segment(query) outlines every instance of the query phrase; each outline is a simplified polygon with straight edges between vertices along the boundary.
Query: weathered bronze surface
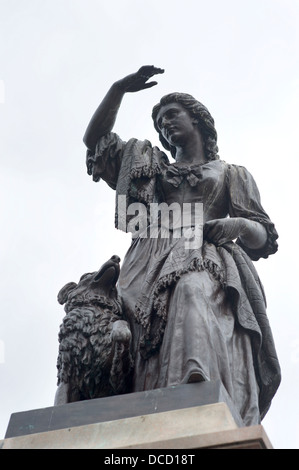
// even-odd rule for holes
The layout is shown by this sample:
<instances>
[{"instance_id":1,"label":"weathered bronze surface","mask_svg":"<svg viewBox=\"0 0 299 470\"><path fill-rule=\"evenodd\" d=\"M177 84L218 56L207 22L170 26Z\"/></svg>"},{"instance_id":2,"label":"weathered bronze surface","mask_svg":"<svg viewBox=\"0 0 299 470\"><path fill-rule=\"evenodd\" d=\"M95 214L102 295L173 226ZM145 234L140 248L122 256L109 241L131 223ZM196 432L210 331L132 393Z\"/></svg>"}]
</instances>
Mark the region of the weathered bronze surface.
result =
<instances>
[{"instance_id":1,"label":"weathered bronze surface","mask_svg":"<svg viewBox=\"0 0 299 470\"><path fill-rule=\"evenodd\" d=\"M267 257L277 251L277 233L274 225L262 206L258 189L252 175L243 167L223 161L218 155L217 134L213 118L207 108L190 95L174 93L164 96L159 104L154 107L152 117L162 145L175 160L171 162L166 154L147 140L130 139L126 142L112 131L120 105L126 93L137 92L155 86L157 82L147 82L152 77L165 71L153 66L143 66L136 72L114 83L92 117L83 139L87 147L87 171L97 183L101 178L116 191L116 227L133 232L132 243L121 266L117 288L122 307L123 318L128 322L132 336L131 351L134 362L134 370L129 392L134 392L202 381L221 381L246 426L258 424L267 412L280 382L280 369L266 312L266 302L262 286L252 261ZM202 206L202 243L191 245L188 233L195 234L197 225L193 221L181 226L180 237L174 229L174 223L165 229L163 218L155 220L148 218L154 204L176 205L182 208ZM135 209L145 209L146 224L142 226L141 219L134 219Z\"/></svg>"}]
</instances>

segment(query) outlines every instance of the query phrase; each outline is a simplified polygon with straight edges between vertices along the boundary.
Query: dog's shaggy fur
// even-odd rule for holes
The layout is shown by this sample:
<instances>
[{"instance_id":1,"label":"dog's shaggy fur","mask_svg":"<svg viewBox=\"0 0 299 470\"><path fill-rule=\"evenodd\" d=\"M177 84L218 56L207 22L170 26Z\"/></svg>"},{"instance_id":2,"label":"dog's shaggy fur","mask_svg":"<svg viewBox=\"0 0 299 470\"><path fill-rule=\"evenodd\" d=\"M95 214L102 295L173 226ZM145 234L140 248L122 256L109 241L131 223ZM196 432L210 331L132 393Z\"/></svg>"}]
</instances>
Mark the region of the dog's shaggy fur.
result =
<instances>
[{"instance_id":1,"label":"dog's shaggy fur","mask_svg":"<svg viewBox=\"0 0 299 470\"><path fill-rule=\"evenodd\" d=\"M61 289L58 295L58 302L65 305L66 314L59 332L59 351L57 363L58 375L58 388L55 400L55 404L103 397L128 392L133 363L130 351L131 335L128 323L124 321L120 302L117 293L116 284L119 273L119 258L114 256L103 265L98 272L85 274L81 278L78 284L74 283L69 283Z\"/></svg>"}]
</instances>

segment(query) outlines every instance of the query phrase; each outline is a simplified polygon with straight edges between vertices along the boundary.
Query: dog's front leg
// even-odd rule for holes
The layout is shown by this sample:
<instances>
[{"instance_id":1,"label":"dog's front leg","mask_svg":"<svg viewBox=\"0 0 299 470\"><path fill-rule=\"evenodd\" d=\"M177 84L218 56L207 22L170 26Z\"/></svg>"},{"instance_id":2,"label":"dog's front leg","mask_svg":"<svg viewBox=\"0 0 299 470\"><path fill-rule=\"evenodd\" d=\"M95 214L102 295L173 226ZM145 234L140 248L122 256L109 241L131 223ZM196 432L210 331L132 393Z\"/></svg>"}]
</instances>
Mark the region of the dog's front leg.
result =
<instances>
[{"instance_id":1,"label":"dog's front leg","mask_svg":"<svg viewBox=\"0 0 299 470\"><path fill-rule=\"evenodd\" d=\"M54 406L58 405L62 405L68 403L69 401L69 384L61 382L58 386L58 387L56 391L54 402Z\"/></svg>"}]
</instances>

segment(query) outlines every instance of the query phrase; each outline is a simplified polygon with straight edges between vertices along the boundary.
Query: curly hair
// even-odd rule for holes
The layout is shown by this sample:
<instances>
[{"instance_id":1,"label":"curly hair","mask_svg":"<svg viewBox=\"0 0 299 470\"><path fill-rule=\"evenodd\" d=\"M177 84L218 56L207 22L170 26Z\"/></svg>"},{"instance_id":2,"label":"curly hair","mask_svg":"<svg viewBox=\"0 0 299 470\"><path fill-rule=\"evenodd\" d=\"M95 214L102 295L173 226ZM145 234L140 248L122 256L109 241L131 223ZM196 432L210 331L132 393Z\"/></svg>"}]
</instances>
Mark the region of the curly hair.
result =
<instances>
[{"instance_id":1,"label":"curly hair","mask_svg":"<svg viewBox=\"0 0 299 470\"><path fill-rule=\"evenodd\" d=\"M178 103L184 107L189 113L191 117L197 119L199 129L203 137L207 161L219 159L217 141L217 134L214 123L214 120L206 107L192 96L184 93L172 93L162 97L159 103L152 109L152 117L154 122L154 126L158 133L160 141L165 149L170 151L172 156L175 158L176 149L172 146L164 139L158 126L156 120L157 115L162 106L172 103Z\"/></svg>"}]
</instances>

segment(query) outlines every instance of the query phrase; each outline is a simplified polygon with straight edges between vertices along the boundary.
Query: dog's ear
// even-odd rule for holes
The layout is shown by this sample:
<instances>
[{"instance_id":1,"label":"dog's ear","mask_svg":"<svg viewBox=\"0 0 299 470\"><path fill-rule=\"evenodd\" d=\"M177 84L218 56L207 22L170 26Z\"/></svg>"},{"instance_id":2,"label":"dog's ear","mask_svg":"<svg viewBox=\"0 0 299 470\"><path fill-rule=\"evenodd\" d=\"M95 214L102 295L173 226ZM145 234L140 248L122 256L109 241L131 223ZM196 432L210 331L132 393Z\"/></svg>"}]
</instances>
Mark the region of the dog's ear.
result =
<instances>
[{"instance_id":1,"label":"dog's ear","mask_svg":"<svg viewBox=\"0 0 299 470\"><path fill-rule=\"evenodd\" d=\"M68 297L69 293L78 285L74 282L70 282L63 287L62 287L58 294L57 298L58 302L62 305L67 302Z\"/></svg>"}]
</instances>

